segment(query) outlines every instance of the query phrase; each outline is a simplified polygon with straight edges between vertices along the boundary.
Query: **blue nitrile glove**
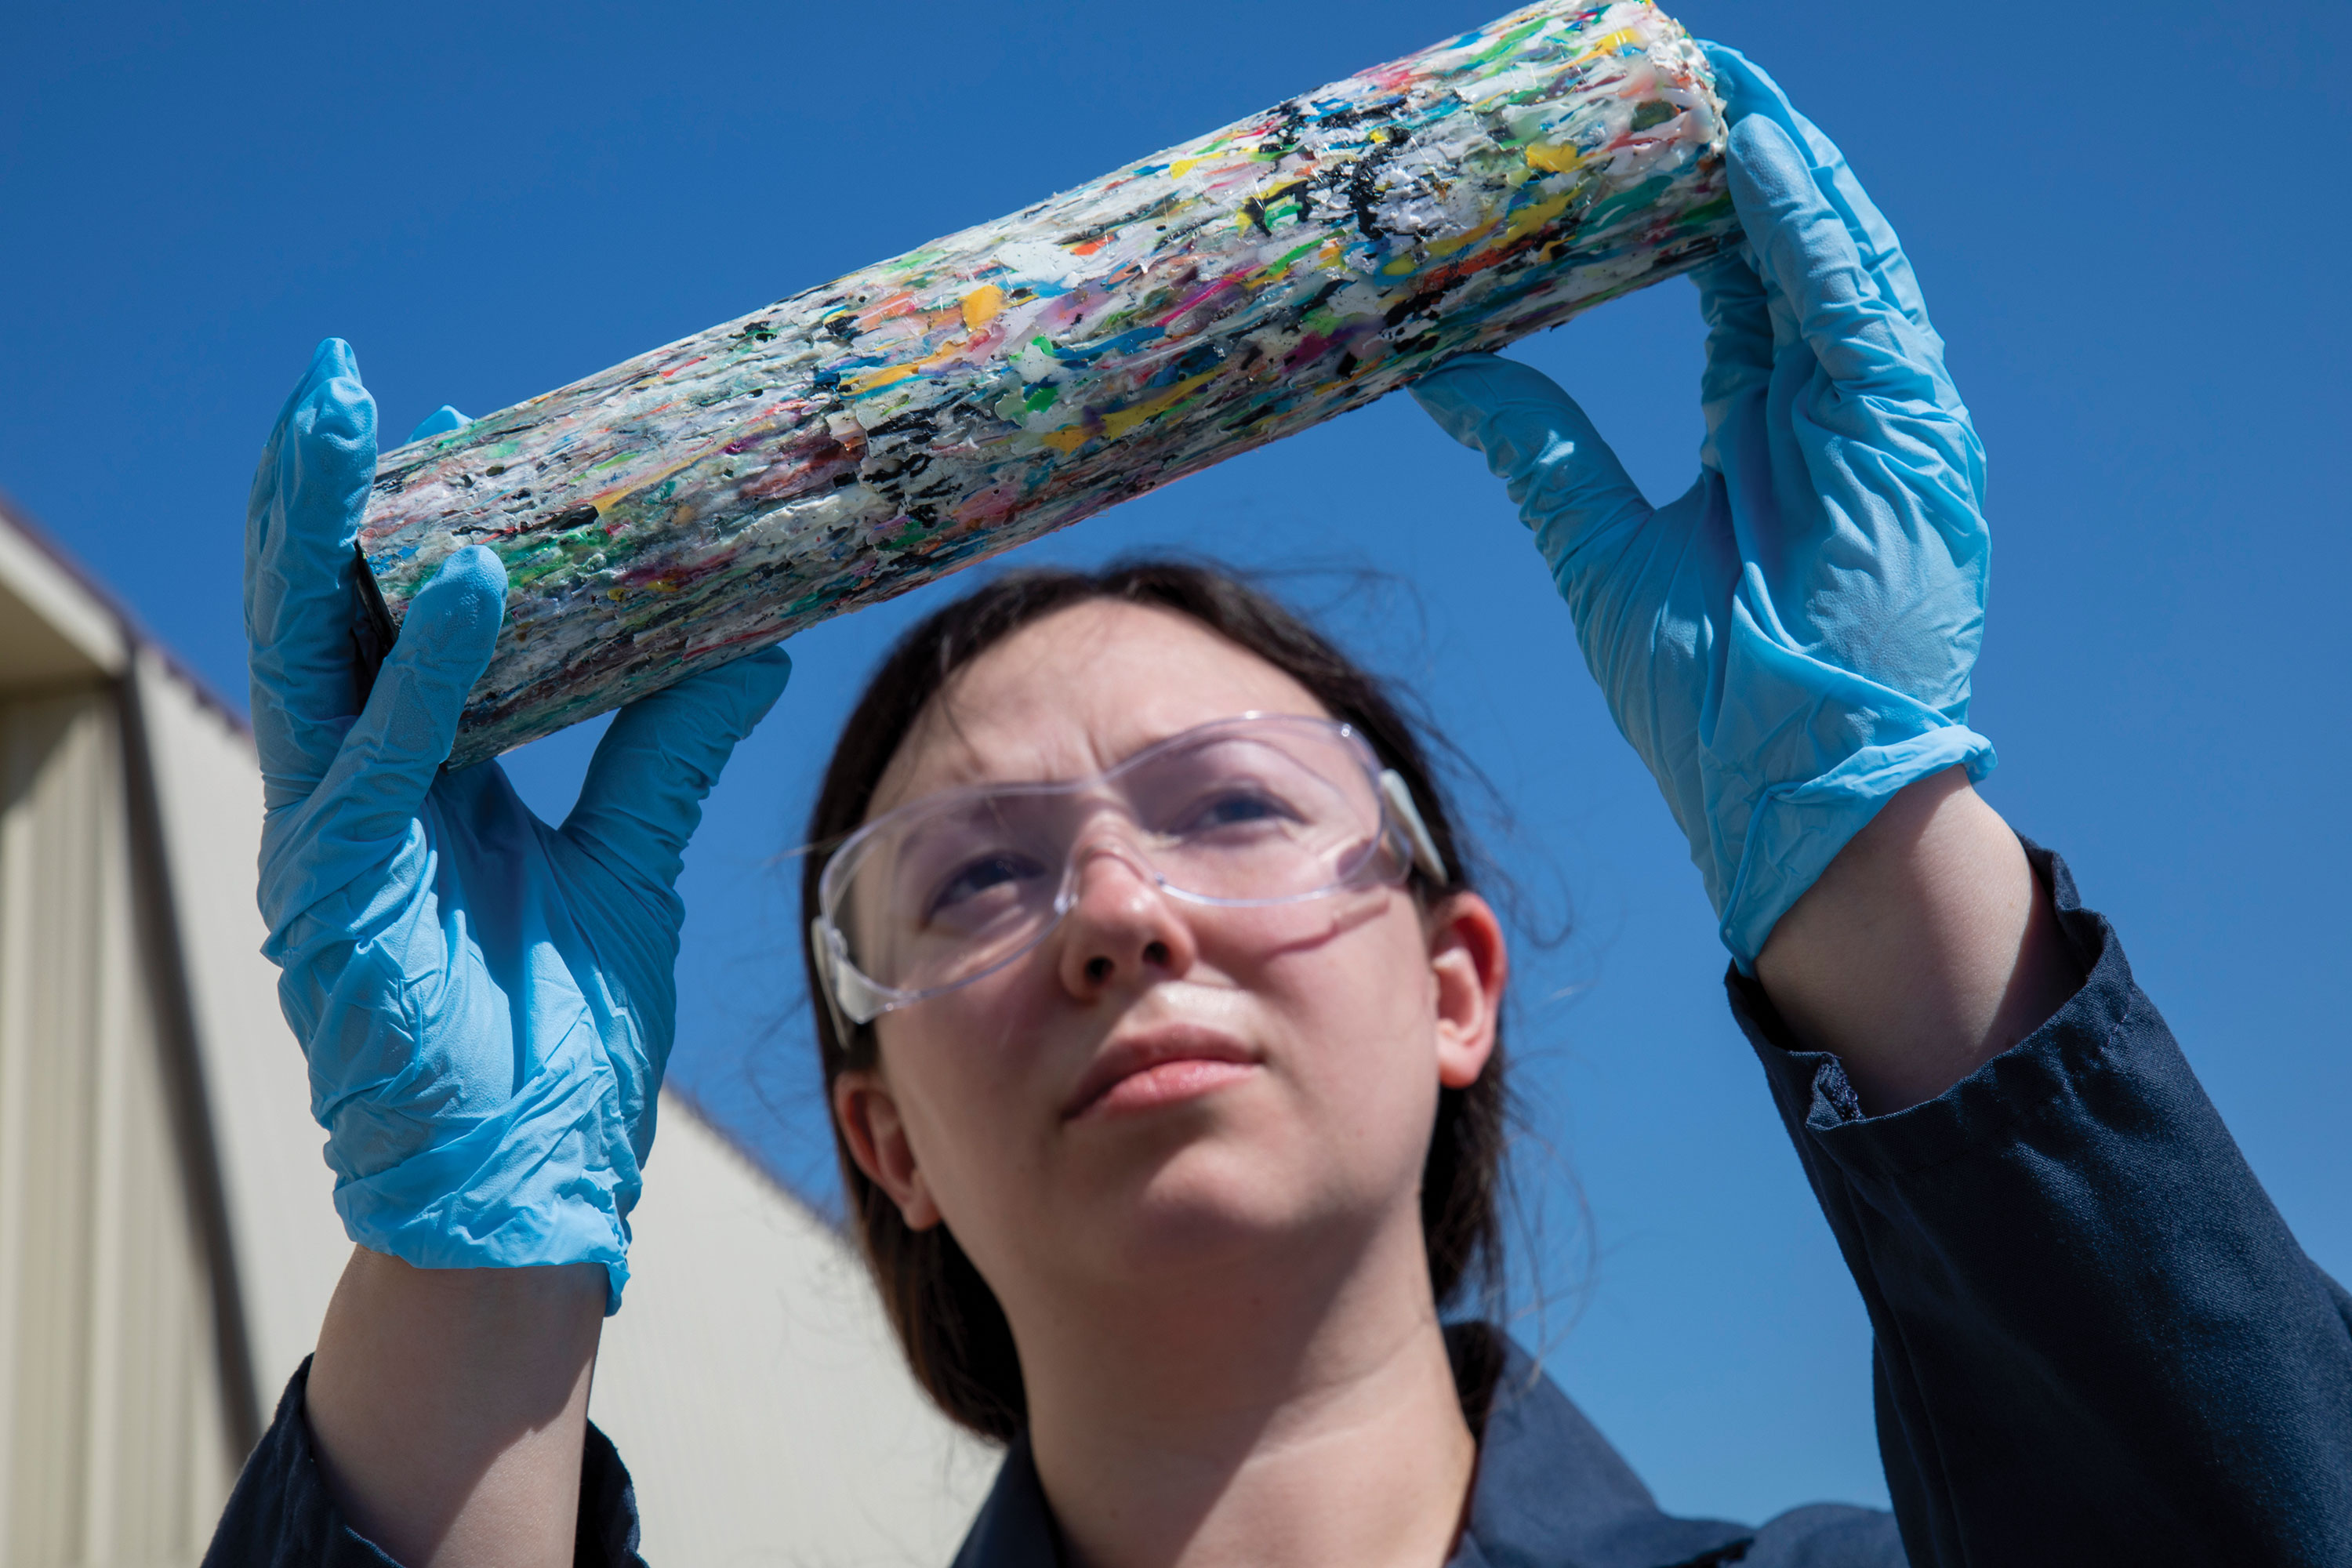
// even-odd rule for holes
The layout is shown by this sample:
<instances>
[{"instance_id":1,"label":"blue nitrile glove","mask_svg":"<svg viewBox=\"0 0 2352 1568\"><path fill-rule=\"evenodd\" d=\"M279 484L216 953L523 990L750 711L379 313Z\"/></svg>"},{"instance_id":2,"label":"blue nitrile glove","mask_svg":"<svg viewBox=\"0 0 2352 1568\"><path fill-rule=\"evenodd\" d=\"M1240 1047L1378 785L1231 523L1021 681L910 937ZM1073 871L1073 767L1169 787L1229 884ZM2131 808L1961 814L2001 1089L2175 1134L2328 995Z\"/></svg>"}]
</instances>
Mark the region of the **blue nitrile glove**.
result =
<instances>
[{"instance_id":1,"label":"blue nitrile glove","mask_svg":"<svg viewBox=\"0 0 2352 1568\"><path fill-rule=\"evenodd\" d=\"M352 639L355 536L376 467L375 410L345 343L322 342L265 447L249 501L245 581L254 725L267 794L258 891L285 1014L308 1056L314 1114L326 1129L338 1210L355 1242L428 1268L601 1262L614 1310L626 1278L625 1256L674 1024L681 854L725 760L782 691L791 667L779 647L699 676L622 709L598 746L575 806L560 830L536 820L495 763L442 773L466 695L486 666L502 617L506 578L498 556L478 546L457 552L417 595L363 707L358 702ZM445 407L418 434L454 428L461 419Z\"/></svg>"},{"instance_id":2,"label":"blue nitrile glove","mask_svg":"<svg viewBox=\"0 0 2352 1568\"><path fill-rule=\"evenodd\" d=\"M1958 764L1980 779L1995 763L1991 744L1966 727L1971 668L1981 639L1989 559L1983 455L1898 242L1828 140L1792 110L1774 82L1734 50L1706 45L1731 114L1729 184L1746 236L1734 253L1695 275L1709 334L1702 394L1706 432L1697 484L1665 508L1649 506L1578 405L1539 372L1488 354L1463 355L1421 379L1413 395L1450 434L1484 453L1536 535L1616 723L1646 762L1689 841L1733 958L1748 973L1775 923L1886 800L1906 784Z\"/></svg>"}]
</instances>

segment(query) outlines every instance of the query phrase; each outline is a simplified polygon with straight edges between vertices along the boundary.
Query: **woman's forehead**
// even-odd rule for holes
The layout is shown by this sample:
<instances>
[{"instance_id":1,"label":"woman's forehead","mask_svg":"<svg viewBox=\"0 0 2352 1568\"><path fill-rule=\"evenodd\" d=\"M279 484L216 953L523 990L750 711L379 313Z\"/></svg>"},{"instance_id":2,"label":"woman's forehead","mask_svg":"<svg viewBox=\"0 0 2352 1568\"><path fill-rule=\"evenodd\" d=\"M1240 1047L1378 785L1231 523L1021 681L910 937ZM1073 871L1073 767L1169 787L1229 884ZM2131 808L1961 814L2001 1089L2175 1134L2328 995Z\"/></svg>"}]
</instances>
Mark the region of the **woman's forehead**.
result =
<instances>
[{"instance_id":1,"label":"woman's forehead","mask_svg":"<svg viewBox=\"0 0 2352 1568\"><path fill-rule=\"evenodd\" d=\"M1024 626L957 672L919 717L887 769L867 811L868 817L937 791L992 781L1078 777L1101 771L1145 745L1201 724L1250 711L1329 716L1310 690L1279 668L1179 612L1108 601L1092 601L1064 609Z\"/></svg>"}]
</instances>

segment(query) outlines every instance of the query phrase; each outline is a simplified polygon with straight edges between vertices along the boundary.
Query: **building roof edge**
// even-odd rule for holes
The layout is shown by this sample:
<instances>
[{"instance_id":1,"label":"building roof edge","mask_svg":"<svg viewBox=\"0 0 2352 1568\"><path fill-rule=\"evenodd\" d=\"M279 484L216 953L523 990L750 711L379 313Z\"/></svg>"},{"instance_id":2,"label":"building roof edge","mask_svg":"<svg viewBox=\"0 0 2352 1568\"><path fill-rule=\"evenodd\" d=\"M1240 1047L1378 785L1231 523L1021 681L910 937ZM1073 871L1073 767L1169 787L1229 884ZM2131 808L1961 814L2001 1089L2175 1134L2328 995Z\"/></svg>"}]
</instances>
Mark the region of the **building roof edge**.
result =
<instances>
[{"instance_id":1,"label":"building roof edge","mask_svg":"<svg viewBox=\"0 0 2352 1568\"><path fill-rule=\"evenodd\" d=\"M131 658L142 651L152 653L205 705L241 734L251 736L251 724L244 710L228 700L185 660L151 631L127 603L73 554L5 489L0 489L0 524L16 534L62 573L115 622Z\"/></svg>"}]
</instances>

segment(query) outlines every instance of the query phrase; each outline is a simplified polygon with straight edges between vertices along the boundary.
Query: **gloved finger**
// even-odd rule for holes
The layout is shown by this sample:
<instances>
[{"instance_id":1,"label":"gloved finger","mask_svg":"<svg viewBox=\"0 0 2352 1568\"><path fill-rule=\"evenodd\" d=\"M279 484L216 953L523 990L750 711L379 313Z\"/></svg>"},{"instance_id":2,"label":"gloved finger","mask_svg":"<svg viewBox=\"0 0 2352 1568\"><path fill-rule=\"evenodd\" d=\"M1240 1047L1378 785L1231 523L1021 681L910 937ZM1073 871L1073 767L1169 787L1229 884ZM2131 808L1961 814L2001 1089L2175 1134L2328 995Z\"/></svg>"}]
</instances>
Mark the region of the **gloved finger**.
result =
<instances>
[{"instance_id":1,"label":"gloved finger","mask_svg":"<svg viewBox=\"0 0 2352 1568\"><path fill-rule=\"evenodd\" d=\"M1769 390L1772 370L1775 335L1767 290L1748 260L1737 253L1726 255L1696 274L1702 313L1708 329L1701 388L1701 402L1706 432L1700 451L1703 467L1722 472L1718 436L1725 422L1744 400L1763 396Z\"/></svg>"},{"instance_id":2,"label":"gloved finger","mask_svg":"<svg viewBox=\"0 0 2352 1568\"><path fill-rule=\"evenodd\" d=\"M1814 181L1800 150L1778 122L1758 115L1743 121L1731 131L1730 187L1763 284L1789 305L1797 330L1830 377L1850 389L1867 395L1943 403L1941 362L1905 315L1874 288L1845 223Z\"/></svg>"},{"instance_id":3,"label":"gloved finger","mask_svg":"<svg viewBox=\"0 0 2352 1568\"><path fill-rule=\"evenodd\" d=\"M1755 113L1777 122L1801 148L1817 185L1845 224L1864 268L1884 300L1905 314L1941 351L1914 272L1893 229L1860 184L1839 149L1790 103L1786 94L1768 74L1735 49L1713 43L1702 43L1715 73L1717 92L1726 99L1727 116L1734 124Z\"/></svg>"},{"instance_id":4,"label":"gloved finger","mask_svg":"<svg viewBox=\"0 0 2352 1568\"><path fill-rule=\"evenodd\" d=\"M625 884L650 897L667 897L681 869L685 847L700 820L703 803L736 745L768 711L787 684L793 664L783 647L774 647L695 676L623 708L600 742L562 835Z\"/></svg>"},{"instance_id":5,"label":"gloved finger","mask_svg":"<svg viewBox=\"0 0 2352 1568\"><path fill-rule=\"evenodd\" d=\"M307 795L329 768L359 707L353 655L353 543L374 472L377 414L347 343L330 338L320 344L266 443L250 491L247 521L244 595L254 731L269 807L282 806Z\"/></svg>"},{"instance_id":6,"label":"gloved finger","mask_svg":"<svg viewBox=\"0 0 2352 1568\"><path fill-rule=\"evenodd\" d=\"M1588 542L1646 524L1654 510L1580 405L1557 384L1531 367L1489 354L1472 353L1448 361L1411 384L1412 395L1451 436L1485 455L1491 471L1500 478L1562 587L1569 573L1581 566Z\"/></svg>"},{"instance_id":7,"label":"gloved finger","mask_svg":"<svg viewBox=\"0 0 2352 1568\"><path fill-rule=\"evenodd\" d=\"M364 709L314 797L313 839L322 844L373 846L405 833L449 753L465 700L490 658L503 617L507 581L505 567L495 552L476 544L454 552L413 600Z\"/></svg>"},{"instance_id":8,"label":"gloved finger","mask_svg":"<svg viewBox=\"0 0 2352 1568\"><path fill-rule=\"evenodd\" d=\"M454 406L444 404L411 431L404 444L413 443L459 429L471 422Z\"/></svg>"}]
</instances>

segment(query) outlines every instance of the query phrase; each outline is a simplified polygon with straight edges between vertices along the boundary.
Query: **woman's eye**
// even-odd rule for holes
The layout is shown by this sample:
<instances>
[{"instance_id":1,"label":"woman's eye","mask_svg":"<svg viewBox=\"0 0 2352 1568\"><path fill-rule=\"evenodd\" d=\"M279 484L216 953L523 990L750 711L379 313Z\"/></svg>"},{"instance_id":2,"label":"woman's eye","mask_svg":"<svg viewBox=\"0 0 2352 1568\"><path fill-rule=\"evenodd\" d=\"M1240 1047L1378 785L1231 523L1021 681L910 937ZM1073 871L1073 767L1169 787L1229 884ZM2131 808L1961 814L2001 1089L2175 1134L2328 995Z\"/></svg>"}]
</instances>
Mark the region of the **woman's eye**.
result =
<instances>
[{"instance_id":1,"label":"woman's eye","mask_svg":"<svg viewBox=\"0 0 2352 1568\"><path fill-rule=\"evenodd\" d=\"M1196 807L1188 818L1182 831L1202 832L1287 817L1291 815L1269 796L1253 792L1234 792L1212 797Z\"/></svg>"},{"instance_id":2,"label":"woman's eye","mask_svg":"<svg viewBox=\"0 0 2352 1568\"><path fill-rule=\"evenodd\" d=\"M1006 852L978 858L963 866L943 884L931 904L930 913L938 914L997 888L1040 875L1042 868L1030 858Z\"/></svg>"}]
</instances>

